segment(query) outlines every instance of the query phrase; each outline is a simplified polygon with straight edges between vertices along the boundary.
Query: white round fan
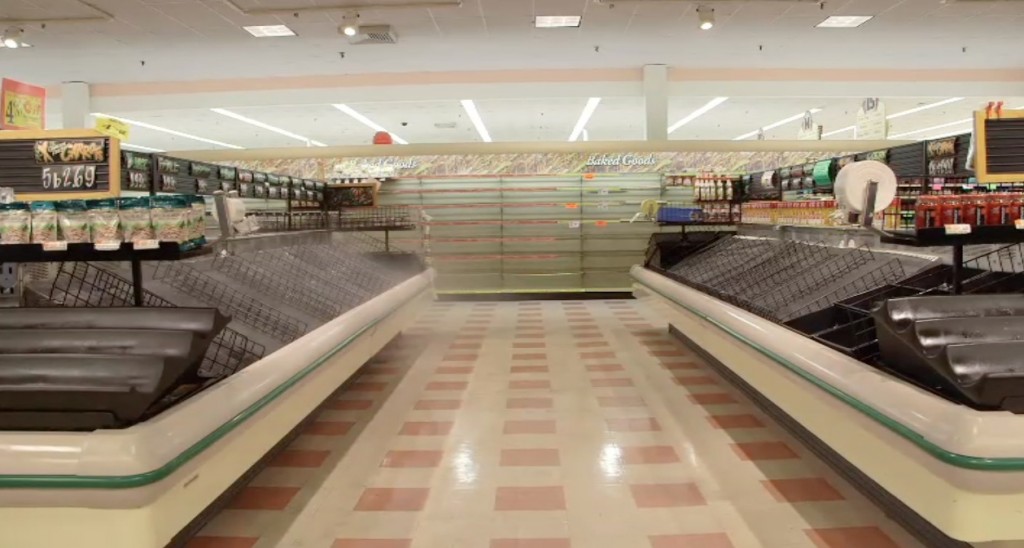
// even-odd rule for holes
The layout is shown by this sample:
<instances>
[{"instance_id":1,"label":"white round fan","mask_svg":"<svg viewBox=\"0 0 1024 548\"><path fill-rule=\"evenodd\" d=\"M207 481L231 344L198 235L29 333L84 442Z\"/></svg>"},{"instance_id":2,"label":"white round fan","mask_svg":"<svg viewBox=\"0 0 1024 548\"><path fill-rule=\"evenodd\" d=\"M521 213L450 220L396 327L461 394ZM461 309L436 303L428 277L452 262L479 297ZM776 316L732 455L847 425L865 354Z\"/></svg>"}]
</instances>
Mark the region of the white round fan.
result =
<instances>
[{"instance_id":1,"label":"white round fan","mask_svg":"<svg viewBox=\"0 0 1024 548\"><path fill-rule=\"evenodd\" d=\"M842 168L837 175L834 187L834 192L837 200L842 208L855 213L863 213L869 188L872 182L877 184L876 196L872 213L880 212L887 208L895 199L897 192L897 179L895 173L884 163L872 160L851 163Z\"/></svg>"}]
</instances>

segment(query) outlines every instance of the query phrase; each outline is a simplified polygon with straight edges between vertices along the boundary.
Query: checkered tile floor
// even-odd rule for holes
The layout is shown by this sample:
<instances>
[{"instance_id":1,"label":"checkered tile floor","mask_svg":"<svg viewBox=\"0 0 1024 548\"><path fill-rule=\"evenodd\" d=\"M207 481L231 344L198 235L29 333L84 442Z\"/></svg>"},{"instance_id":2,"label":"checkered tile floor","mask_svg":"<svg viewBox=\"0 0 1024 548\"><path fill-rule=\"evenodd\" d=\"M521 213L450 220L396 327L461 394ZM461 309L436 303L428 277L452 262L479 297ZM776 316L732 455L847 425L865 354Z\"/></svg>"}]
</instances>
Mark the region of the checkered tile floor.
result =
<instances>
[{"instance_id":1,"label":"checkered tile floor","mask_svg":"<svg viewBox=\"0 0 1024 548\"><path fill-rule=\"evenodd\" d=\"M436 304L413 328L382 352L358 380L338 393L301 435L187 546L191 548L799 548L918 548L918 544L668 334L654 313L634 301L545 302Z\"/></svg>"}]
</instances>

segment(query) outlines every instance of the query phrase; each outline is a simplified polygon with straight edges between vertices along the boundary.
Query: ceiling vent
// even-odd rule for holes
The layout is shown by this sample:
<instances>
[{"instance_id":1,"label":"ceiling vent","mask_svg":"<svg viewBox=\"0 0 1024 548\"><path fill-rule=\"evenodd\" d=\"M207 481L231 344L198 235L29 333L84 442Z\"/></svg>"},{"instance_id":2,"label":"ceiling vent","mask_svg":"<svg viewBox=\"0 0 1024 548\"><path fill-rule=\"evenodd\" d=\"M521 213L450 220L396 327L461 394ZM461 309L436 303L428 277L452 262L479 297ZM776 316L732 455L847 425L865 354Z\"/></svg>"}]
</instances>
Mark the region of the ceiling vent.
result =
<instances>
[{"instance_id":1,"label":"ceiling vent","mask_svg":"<svg viewBox=\"0 0 1024 548\"><path fill-rule=\"evenodd\" d=\"M349 42L354 45L373 44L396 44L398 40L397 34L391 25L359 25L356 35L349 37Z\"/></svg>"}]
</instances>

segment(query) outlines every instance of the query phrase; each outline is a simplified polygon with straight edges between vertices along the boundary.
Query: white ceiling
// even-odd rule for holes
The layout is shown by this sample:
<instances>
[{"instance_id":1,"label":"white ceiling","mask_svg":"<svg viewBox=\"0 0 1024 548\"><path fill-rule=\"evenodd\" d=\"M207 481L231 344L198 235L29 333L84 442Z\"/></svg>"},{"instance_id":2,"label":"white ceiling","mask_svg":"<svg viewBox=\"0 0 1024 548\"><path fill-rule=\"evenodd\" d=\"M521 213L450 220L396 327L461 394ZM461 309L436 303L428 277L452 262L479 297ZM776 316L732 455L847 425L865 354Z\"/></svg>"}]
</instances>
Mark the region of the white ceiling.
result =
<instances>
[{"instance_id":1,"label":"white ceiling","mask_svg":"<svg viewBox=\"0 0 1024 548\"><path fill-rule=\"evenodd\" d=\"M672 134L671 139L728 140L814 108L823 109L815 118L827 132L852 125L862 96L881 95L891 114L956 95L973 95L964 101L893 120L891 135L961 120L992 98L1005 100L1008 106L1024 106L1024 100L1002 95L1024 95L1009 75L997 91L981 82L813 81L813 69L1005 69L1012 76L1024 65L1024 1L932 0L829 0L823 3L763 0L702 2L715 7L717 26L708 33L697 30L696 1L617 1L614 7L591 0L465 0L462 8L362 10L361 23L392 23L400 38L397 45L351 46L337 33L342 11L306 12L299 16L244 16L223 0L94 0L95 5L115 15L112 22L25 25L25 40L35 48L0 51L0 75L47 86L68 81L107 83L222 81L251 82L260 78L368 73L537 69L638 68L663 62L684 75L687 68L782 69L793 78L770 82L675 80L669 88L669 125L717 96L732 96L727 102ZM604 98L586 128L590 140L643 140L645 105L640 81L450 84L262 90L244 83L237 92L162 94L159 88L140 94L93 97L95 110L247 148L305 146L302 142L209 111L217 106L329 145L367 144L374 132L331 106L342 101L411 143L472 142L480 139L458 101L473 98L494 141L565 141L590 95ZM88 16L91 11L78 0L0 0L0 20ZM217 148L210 144L135 126L130 140L136 144L166 150ZM583 15L580 29L533 29L534 15ZM818 29L813 26L831 14L876 16L858 29ZM283 24L293 27L298 37L257 39L242 30L242 25ZM343 0L234 0L246 8L336 4ZM766 139L793 139L799 126L795 122L766 132ZM922 139L970 128L964 124L912 135ZM60 127L60 101L49 103L49 127ZM406 0L359 0L378 4ZM852 131L832 138L852 138Z\"/></svg>"},{"instance_id":2,"label":"white ceiling","mask_svg":"<svg viewBox=\"0 0 1024 548\"><path fill-rule=\"evenodd\" d=\"M363 23L392 23L399 35L399 45L350 46L336 31L343 12L310 12L299 16L243 16L221 0L93 0L96 5L116 16L112 22L27 25L25 39L36 47L18 51L0 51L0 68L5 76L43 84L74 80L93 82L171 81L348 73L487 70L535 68L633 68L656 62L678 67L889 68L1007 68L1024 66L1024 6L1015 1L867 0L828 0L820 10L816 4L770 1L714 2L718 25L709 33L697 30L696 2L667 0L647 2L620 0L614 8L588 0L466 0L461 8L368 10L361 13ZM76 0L0 0L0 19L50 18L89 15L89 10ZM532 19L535 14L584 15L580 29L533 29ZM830 14L876 15L874 19L858 29L818 29L813 26ZM259 39L249 36L241 26L283 23L293 27L299 37ZM335 0L236 0L245 7L308 6Z\"/></svg>"},{"instance_id":3,"label":"white ceiling","mask_svg":"<svg viewBox=\"0 0 1024 548\"><path fill-rule=\"evenodd\" d=\"M862 98L745 98L733 98L670 135L670 139L728 140L814 108L822 109L814 118L827 132L853 125ZM493 139L499 142L566 141L588 98L579 98L489 99L477 101L478 110ZM411 143L479 142L480 138L458 100L441 101L350 103L351 107ZM221 105L236 113L331 146L370 144L374 131L327 104L280 106L236 107ZM306 146L300 141L203 109L163 109L125 112L109 111L114 115L247 148ZM641 97L604 97L587 126L590 141L643 140L644 105ZM985 104L982 98L967 98L958 102L892 119L890 136L970 118L971 112ZM136 126L132 128L131 143L166 150L212 149L218 146ZM672 97L668 117L670 125L708 102L712 97ZM946 99L942 97L884 99L889 114L893 114ZM793 122L766 132L767 139L796 139L799 123ZM907 139L928 138L969 130L971 124L962 124L913 135ZM1024 106L1024 97L1006 98L1007 106ZM853 139L852 131L830 137L834 139ZM50 123L58 123L59 113L50 112ZM438 128L435 124L456 126Z\"/></svg>"}]
</instances>

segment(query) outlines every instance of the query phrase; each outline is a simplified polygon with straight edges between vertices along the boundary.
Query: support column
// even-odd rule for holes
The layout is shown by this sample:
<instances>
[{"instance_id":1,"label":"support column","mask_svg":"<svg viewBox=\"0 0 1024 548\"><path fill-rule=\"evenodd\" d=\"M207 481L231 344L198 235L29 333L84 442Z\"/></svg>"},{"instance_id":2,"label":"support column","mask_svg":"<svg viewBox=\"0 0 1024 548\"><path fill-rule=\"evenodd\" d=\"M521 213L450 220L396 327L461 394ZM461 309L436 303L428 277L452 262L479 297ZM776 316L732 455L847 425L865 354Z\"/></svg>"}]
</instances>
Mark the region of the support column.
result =
<instances>
[{"instance_id":1,"label":"support column","mask_svg":"<svg viewBox=\"0 0 1024 548\"><path fill-rule=\"evenodd\" d=\"M61 109L63 129L75 129L92 128L94 124L90 117L91 95L89 85L84 82L63 82L61 86Z\"/></svg>"},{"instance_id":2,"label":"support column","mask_svg":"<svg viewBox=\"0 0 1024 548\"><path fill-rule=\"evenodd\" d=\"M645 104L645 139L649 141L664 141L668 139L668 65L657 65L644 65L643 70L643 85Z\"/></svg>"}]
</instances>

